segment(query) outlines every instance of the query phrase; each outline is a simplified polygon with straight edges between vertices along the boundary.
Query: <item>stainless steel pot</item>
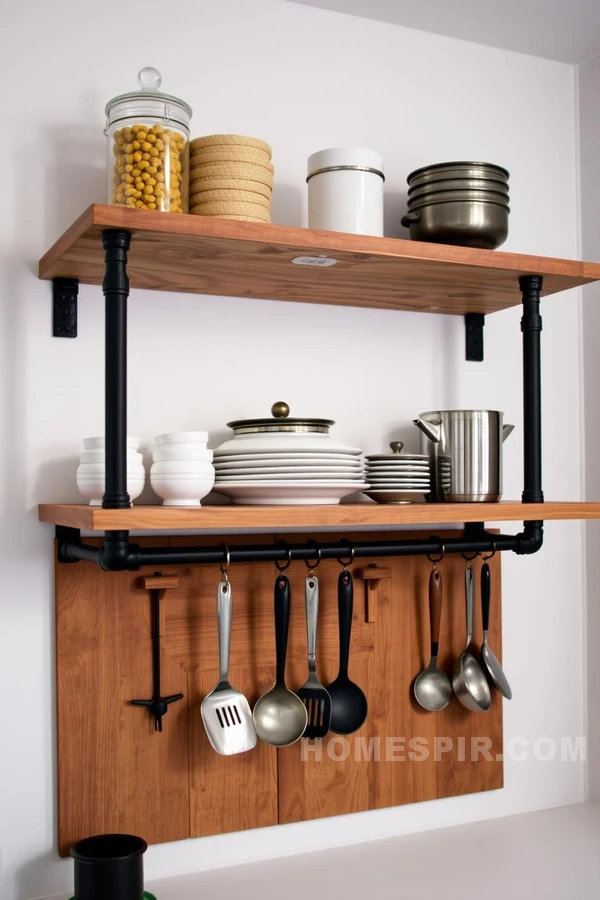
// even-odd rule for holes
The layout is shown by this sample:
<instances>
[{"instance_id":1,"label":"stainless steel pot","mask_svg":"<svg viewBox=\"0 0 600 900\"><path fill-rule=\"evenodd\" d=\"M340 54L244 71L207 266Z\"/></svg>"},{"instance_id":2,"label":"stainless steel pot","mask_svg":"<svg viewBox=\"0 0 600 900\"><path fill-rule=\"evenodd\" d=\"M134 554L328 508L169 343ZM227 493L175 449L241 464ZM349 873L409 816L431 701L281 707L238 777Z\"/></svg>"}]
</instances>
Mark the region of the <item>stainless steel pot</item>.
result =
<instances>
[{"instance_id":1,"label":"stainless steel pot","mask_svg":"<svg viewBox=\"0 0 600 900\"><path fill-rule=\"evenodd\" d=\"M509 195L498 192L485 190L451 190L449 191L438 191L423 195L416 196L408 198L408 206L410 210L437 203L456 202L465 202L469 203L473 201L496 203L509 208Z\"/></svg>"},{"instance_id":2,"label":"stainless steel pot","mask_svg":"<svg viewBox=\"0 0 600 900\"><path fill-rule=\"evenodd\" d=\"M438 502L495 502L500 500L502 493L502 443L514 429L513 425L503 424L503 412L491 410L446 410L421 413L414 423L420 429L422 450L429 454L432 477L432 499ZM448 482L448 464L450 468L450 478Z\"/></svg>"},{"instance_id":3,"label":"stainless steel pot","mask_svg":"<svg viewBox=\"0 0 600 900\"><path fill-rule=\"evenodd\" d=\"M471 199L442 202L431 202L416 209L412 209L400 219L403 226L410 229L411 240L434 242L480 248L492 250L502 245L508 236L508 224L509 208L504 204Z\"/></svg>"},{"instance_id":4,"label":"stainless steel pot","mask_svg":"<svg viewBox=\"0 0 600 900\"><path fill-rule=\"evenodd\" d=\"M448 191L491 191L508 197L509 187L507 183L496 181L489 179L458 179L445 179L425 184L416 185L409 188L408 193L409 199L419 196L423 196Z\"/></svg>"},{"instance_id":5,"label":"stainless steel pot","mask_svg":"<svg viewBox=\"0 0 600 900\"><path fill-rule=\"evenodd\" d=\"M414 171L408 176L407 181L410 185L424 179L435 178L441 175L445 177L493 177L508 181L510 172L500 166L493 164L475 161L460 161L458 162L448 162L435 164L422 167Z\"/></svg>"},{"instance_id":6,"label":"stainless steel pot","mask_svg":"<svg viewBox=\"0 0 600 900\"><path fill-rule=\"evenodd\" d=\"M410 189L430 185L435 185L441 181L456 180L489 181L507 187L508 183L507 177L502 176L490 170L474 169L463 169L450 169L423 174L415 177L411 176L407 179Z\"/></svg>"}]
</instances>

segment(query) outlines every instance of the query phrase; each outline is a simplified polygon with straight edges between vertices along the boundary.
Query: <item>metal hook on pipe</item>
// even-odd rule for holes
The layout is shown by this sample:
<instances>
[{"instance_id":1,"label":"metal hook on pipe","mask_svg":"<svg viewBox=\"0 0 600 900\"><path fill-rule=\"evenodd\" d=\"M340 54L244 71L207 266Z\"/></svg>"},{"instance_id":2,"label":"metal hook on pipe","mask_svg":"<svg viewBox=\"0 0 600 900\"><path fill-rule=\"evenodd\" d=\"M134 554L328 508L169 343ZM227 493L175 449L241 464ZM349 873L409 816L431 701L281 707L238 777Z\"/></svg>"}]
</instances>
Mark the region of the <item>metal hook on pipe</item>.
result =
<instances>
[{"instance_id":1,"label":"metal hook on pipe","mask_svg":"<svg viewBox=\"0 0 600 900\"><path fill-rule=\"evenodd\" d=\"M289 547L285 541L281 541L277 544L282 545L287 551L288 556L287 560L283 566L280 565L278 560L274 561L277 569L280 573L285 571L291 564L291 551Z\"/></svg>"},{"instance_id":2,"label":"metal hook on pipe","mask_svg":"<svg viewBox=\"0 0 600 900\"><path fill-rule=\"evenodd\" d=\"M220 568L222 576L225 582L228 582L228 576L227 572L230 565L231 557L229 547L225 544L220 545L224 548L225 560L220 563Z\"/></svg>"},{"instance_id":3,"label":"metal hook on pipe","mask_svg":"<svg viewBox=\"0 0 600 900\"><path fill-rule=\"evenodd\" d=\"M348 545L350 552L350 559L346 561L339 557L338 557L337 561L343 567L344 571L347 571L347 567L353 563L355 556L355 552L354 547L352 543L349 539L343 539L340 543Z\"/></svg>"},{"instance_id":4,"label":"metal hook on pipe","mask_svg":"<svg viewBox=\"0 0 600 900\"><path fill-rule=\"evenodd\" d=\"M316 561L313 562L309 559L304 560L305 564L309 571L309 575L312 575L315 568L320 564L321 560L322 552L316 541L310 540L306 543L315 547L316 555Z\"/></svg>"}]
</instances>

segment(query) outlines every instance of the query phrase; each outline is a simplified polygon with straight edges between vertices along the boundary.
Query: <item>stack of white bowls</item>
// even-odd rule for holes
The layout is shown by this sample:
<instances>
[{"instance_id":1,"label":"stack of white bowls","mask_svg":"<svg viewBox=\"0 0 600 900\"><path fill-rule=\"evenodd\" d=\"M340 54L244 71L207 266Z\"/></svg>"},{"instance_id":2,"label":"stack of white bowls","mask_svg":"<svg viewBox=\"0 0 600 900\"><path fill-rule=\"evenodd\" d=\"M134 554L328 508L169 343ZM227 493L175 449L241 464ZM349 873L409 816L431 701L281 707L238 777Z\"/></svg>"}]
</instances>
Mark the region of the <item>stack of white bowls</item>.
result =
<instances>
[{"instance_id":1,"label":"stack of white bowls","mask_svg":"<svg viewBox=\"0 0 600 900\"><path fill-rule=\"evenodd\" d=\"M183 507L200 506L200 501L214 488L215 472L212 464L213 452L207 449L208 432L197 432L179 432L157 435L150 476L153 489L163 500L163 505Z\"/></svg>"},{"instance_id":2,"label":"stack of white bowls","mask_svg":"<svg viewBox=\"0 0 600 900\"><path fill-rule=\"evenodd\" d=\"M101 506L103 495L105 491L105 440L104 436L84 438L84 450L80 456L80 462L77 472L77 485L79 490L89 501L89 506ZM133 437L127 437L127 490L132 501L136 499L142 493L145 483L145 471L142 454L138 450L140 442L139 438Z\"/></svg>"}]
</instances>

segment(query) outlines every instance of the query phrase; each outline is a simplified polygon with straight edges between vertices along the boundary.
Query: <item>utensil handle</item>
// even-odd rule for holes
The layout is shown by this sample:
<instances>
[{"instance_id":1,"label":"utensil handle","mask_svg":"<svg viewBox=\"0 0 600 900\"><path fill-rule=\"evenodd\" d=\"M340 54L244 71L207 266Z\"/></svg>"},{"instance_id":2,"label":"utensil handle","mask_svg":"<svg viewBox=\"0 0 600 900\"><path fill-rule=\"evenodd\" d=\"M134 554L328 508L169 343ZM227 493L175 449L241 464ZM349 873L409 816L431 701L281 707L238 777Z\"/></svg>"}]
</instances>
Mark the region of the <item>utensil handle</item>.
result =
<instances>
[{"instance_id":1,"label":"utensil handle","mask_svg":"<svg viewBox=\"0 0 600 900\"><path fill-rule=\"evenodd\" d=\"M353 579L351 573L346 570L341 572L338 579L338 610L339 626L340 648L340 674L347 675L348 670L353 608Z\"/></svg>"},{"instance_id":2,"label":"utensil handle","mask_svg":"<svg viewBox=\"0 0 600 900\"><path fill-rule=\"evenodd\" d=\"M316 657L316 642L318 615L319 597L319 586L317 578L313 575L306 577L305 584L305 597L307 629L308 656L310 661L314 662Z\"/></svg>"},{"instance_id":3,"label":"utensil handle","mask_svg":"<svg viewBox=\"0 0 600 900\"><path fill-rule=\"evenodd\" d=\"M220 681L228 681L229 675L229 662L232 616L232 593L230 581L221 581L218 586L217 591L217 606L219 653Z\"/></svg>"},{"instance_id":4,"label":"utensil handle","mask_svg":"<svg viewBox=\"0 0 600 900\"><path fill-rule=\"evenodd\" d=\"M491 576L490 567L486 561L481 568L481 595L482 623L484 633L488 631L489 627L490 606L491 584Z\"/></svg>"},{"instance_id":5,"label":"utensil handle","mask_svg":"<svg viewBox=\"0 0 600 900\"><path fill-rule=\"evenodd\" d=\"M289 626L290 606L290 586L288 578L282 574L278 574L275 583L274 597L275 617L276 661L276 680L279 685L285 682L285 669Z\"/></svg>"},{"instance_id":6,"label":"utensil handle","mask_svg":"<svg viewBox=\"0 0 600 900\"><path fill-rule=\"evenodd\" d=\"M470 564L465 570L466 614L467 638L467 648L470 644L472 639L473 627L474 599L474 567Z\"/></svg>"},{"instance_id":7,"label":"utensil handle","mask_svg":"<svg viewBox=\"0 0 600 900\"><path fill-rule=\"evenodd\" d=\"M433 569L430 575L429 584L429 607L431 638L431 655L437 657L438 653L442 603L442 579L441 574L437 569Z\"/></svg>"}]
</instances>

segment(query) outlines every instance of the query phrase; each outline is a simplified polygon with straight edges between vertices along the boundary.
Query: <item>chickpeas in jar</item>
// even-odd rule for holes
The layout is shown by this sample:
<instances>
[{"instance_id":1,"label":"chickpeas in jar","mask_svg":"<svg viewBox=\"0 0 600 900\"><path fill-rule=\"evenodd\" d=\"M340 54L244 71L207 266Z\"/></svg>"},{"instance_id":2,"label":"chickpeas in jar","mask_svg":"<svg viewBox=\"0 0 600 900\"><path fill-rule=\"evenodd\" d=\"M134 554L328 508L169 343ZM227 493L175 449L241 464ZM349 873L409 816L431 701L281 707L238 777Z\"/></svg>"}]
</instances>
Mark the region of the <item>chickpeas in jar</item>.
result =
<instances>
[{"instance_id":1,"label":"chickpeas in jar","mask_svg":"<svg viewBox=\"0 0 600 900\"><path fill-rule=\"evenodd\" d=\"M184 102L158 91L162 78L156 69L147 68L138 73L140 91L115 98L107 105L107 124L106 133L109 140L109 203L125 207L179 213L188 212L188 191L189 121L192 111Z\"/></svg>"}]
</instances>

